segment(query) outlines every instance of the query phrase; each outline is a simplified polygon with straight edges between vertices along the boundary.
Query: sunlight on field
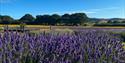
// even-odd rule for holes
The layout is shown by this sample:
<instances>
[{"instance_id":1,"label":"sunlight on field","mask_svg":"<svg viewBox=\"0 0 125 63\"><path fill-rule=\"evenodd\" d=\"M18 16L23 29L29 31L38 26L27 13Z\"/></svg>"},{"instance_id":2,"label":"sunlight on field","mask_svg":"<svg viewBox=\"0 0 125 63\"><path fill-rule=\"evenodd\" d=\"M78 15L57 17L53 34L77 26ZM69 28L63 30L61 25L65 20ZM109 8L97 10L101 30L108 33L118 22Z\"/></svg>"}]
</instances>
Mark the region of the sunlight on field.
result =
<instances>
[{"instance_id":1,"label":"sunlight on field","mask_svg":"<svg viewBox=\"0 0 125 63\"><path fill-rule=\"evenodd\" d=\"M124 47L123 47L125 50L125 42L123 43Z\"/></svg>"},{"instance_id":2,"label":"sunlight on field","mask_svg":"<svg viewBox=\"0 0 125 63\"><path fill-rule=\"evenodd\" d=\"M73 32L73 30L69 29L62 29L64 30L60 29L55 29L55 31L64 32Z\"/></svg>"},{"instance_id":3,"label":"sunlight on field","mask_svg":"<svg viewBox=\"0 0 125 63\"><path fill-rule=\"evenodd\" d=\"M50 26L40 25L26 25L26 27L48 27ZM7 25L10 27L16 27L21 25ZM0 27L1 27L6 25L0 25Z\"/></svg>"},{"instance_id":4,"label":"sunlight on field","mask_svg":"<svg viewBox=\"0 0 125 63\"><path fill-rule=\"evenodd\" d=\"M50 26L40 25L26 25L26 27L48 27Z\"/></svg>"},{"instance_id":5,"label":"sunlight on field","mask_svg":"<svg viewBox=\"0 0 125 63\"><path fill-rule=\"evenodd\" d=\"M19 27L19 25L7 25L10 27ZM4 27L6 25L0 25L0 27Z\"/></svg>"},{"instance_id":6,"label":"sunlight on field","mask_svg":"<svg viewBox=\"0 0 125 63\"><path fill-rule=\"evenodd\" d=\"M82 26L83 28L125 28L125 27L121 26L107 26L103 27L93 26ZM26 25L26 27L43 27L47 28L51 26L43 25ZM19 27L21 25L7 25L10 27ZM0 25L0 27L4 27L6 25ZM58 27L66 27L64 26L55 26ZM69 27L70 27L70 26L69 25ZM80 26L80 27L81 27L81 26Z\"/></svg>"}]
</instances>

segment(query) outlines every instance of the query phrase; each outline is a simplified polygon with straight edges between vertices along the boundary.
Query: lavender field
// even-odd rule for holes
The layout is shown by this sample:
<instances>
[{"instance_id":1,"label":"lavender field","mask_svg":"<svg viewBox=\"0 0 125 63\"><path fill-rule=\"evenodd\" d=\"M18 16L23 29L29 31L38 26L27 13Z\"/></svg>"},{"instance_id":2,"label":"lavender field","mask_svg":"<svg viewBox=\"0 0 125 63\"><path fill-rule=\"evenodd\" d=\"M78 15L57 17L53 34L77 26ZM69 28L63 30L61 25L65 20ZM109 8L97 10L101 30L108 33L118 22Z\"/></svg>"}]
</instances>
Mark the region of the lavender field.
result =
<instances>
[{"instance_id":1,"label":"lavender field","mask_svg":"<svg viewBox=\"0 0 125 63\"><path fill-rule=\"evenodd\" d=\"M125 6L125 0L0 0L0 63L125 63Z\"/></svg>"},{"instance_id":2,"label":"lavender field","mask_svg":"<svg viewBox=\"0 0 125 63\"><path fill-rule=\"evenodd\" d=\"M119 34L114 34L110 32L90 30L89 31L83 30L84 31L79 31L71 33L55 33L51 32L51 33L42 32L38 34L25 32L26 33L12 32L1 32L0 35L0 63L125 63L125 51L123 43L123 40Z\"/></svg>"}]
</instances>

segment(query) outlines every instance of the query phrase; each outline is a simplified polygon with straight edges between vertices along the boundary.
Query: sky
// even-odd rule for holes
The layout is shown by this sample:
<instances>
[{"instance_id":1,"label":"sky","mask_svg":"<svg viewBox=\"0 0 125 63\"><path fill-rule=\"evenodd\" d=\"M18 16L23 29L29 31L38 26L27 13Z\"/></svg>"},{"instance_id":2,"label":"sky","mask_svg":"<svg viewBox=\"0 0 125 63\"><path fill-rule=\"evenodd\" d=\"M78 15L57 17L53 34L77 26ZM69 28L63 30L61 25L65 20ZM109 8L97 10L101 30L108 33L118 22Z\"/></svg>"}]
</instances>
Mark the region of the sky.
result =
<instances>
[{"instance_id":1,"label":"sky","mask_svg":"<svg viewBox=\"0 0 125 63\"><path fill-rule=\"evenodd\" d=\"M24 15L28 13L28 14L32 14L35 18L36 15L51 14L49 15L53 14L57 14L62 15L66 13L72 14L73 13L78 13L82 12L87 14L88 17L93 18L125 18L125 0L0 0L0 15L8 15L16 19L18 19L22 17Z\"/></svg>"}]
</instances>

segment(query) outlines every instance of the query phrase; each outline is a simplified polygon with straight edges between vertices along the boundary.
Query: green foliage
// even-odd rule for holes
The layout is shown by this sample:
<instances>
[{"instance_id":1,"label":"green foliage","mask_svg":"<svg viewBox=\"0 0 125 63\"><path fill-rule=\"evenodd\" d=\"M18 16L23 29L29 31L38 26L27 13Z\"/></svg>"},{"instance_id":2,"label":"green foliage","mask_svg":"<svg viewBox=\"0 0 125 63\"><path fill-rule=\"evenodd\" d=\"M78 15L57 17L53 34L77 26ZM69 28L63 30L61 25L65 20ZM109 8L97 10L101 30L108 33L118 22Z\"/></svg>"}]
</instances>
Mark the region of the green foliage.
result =
<instances>
[{"instance_id":1,"label":"green foliage","mask_svg":"<svg viewBox=\"0 0 125 63\"><path fill-rule=\"evenodd\" d=\"M37 15L36 18L34 17L30 14L26 14L22 17L21 18L16 20L9 16L4 15L6 16L4 16L0 15L0 24L20 24L21 22L31 25L59 25L74 26L82 25L86 26L90 26L91 25L92 27L95 22L95 25L94 26L125 26L125 19L119 18L105 19L92 18L88 18L86 14L84 13L74 13L72 14L68 14L60 15L56 14L50 15Z\"/></svg>"},{"instance_id":2,"label":"green foliage","mask_svg":"<svg viewBox=\"0 0 125 63\"><path fill-rule=\"evenodd\" d=\"M86 18L89 18L85 15L87 14L81 13L74 13L76 14L72 14L71 17L71 21L73 24L74 25L81 24L87 22L89 20Z\"/></svg>"},{"instance_id":3,"label":"green foliage","mask_svg":"<svg viewBox=\"0 0 125 63\"><path fill-rule=\"evenodd\" d=\"M28 23L32 23L35 19L32 15L28 14L26 14L18 20L21 22Z\"/></svg>"},{"instance_id":4,"label":"green foliage","mask_svg":"<svg viewBox=\"0 0 125 63\"><path fill-rule=\"evenodd\" d=\"M123 38L123 39L125 43L125 32L121 32L123 33L120 33L122 38Z\"/></svg>"},{"instance_id":5,"label":"green foliage","mask_svg":"<svg viewBox=\"0 0 125 63\"><path fill-rule=\"evenodd\" d=\"M37 15L35 19L32 15L28 14L26 14L18 20L15 20L13 19L9 16L0 16L0 23L3 24L3 23L6 24L6 23L9 24L20 24L22 22L28 24L33 24L38 25L36 24L41 25L80 25L88 21L88 18L86 14L84 13L76 13L72 14L71 15L69 14L60 15L56 14L50 15Z\"/></svg>"},{"instance_id":6,"label":"green foliage","mask_svg":"<svg viewBox=\"0 0 125 63\"><path fill-rule=\"evenodd\" d=\"M61 16L57 14L53 14L50 19L51 19L50 24L53 25L57 25L55 24L60 23Z\"/></svg>"},{"instance_id":7,"label":"green foliage","mask_svg":"<svg viewBox=\"0 0 125 63\"><path fill-rule=\"evenodd\" d=\"M87 21L88 20L88 16L87 18L86 14L82 13L76 13L69 15L70 14L65 14L61 16L57 14L54 14L50 16L51 15L37 15L36 18L35 23L39 24L43 24L54 25L58 24L69 25L76 25L81 24Z\"/></svg>"},{"instance_id":8,"label":"green foliage","mask_svg":"<svg viewBox=\"0 0 125 63\"><path fill-rule=\"evenodd\" d=\"M122 38L124 43L125 41L125 32L111 32L111 33L120 35L120 38Z\"/></svg>"},{"instance_id":9,"label":"green foliage","mask_svg":"<svg viewBox=\"0 0 125 63\"><path fill-rule=\"evenodd\" d=\"M0 14L0 23L3 24L9 24L13 22L15 20L11 17L6 15L2 16Z\"/></svg>"},{"instance_id":10,"label":"green foliage","mask_svg":"<svg viewBox=\"0 0 125 63\"><path fill-rule=\"evenodd\" d=\"M70 25L71 24L70 21L70 15L69 14L65 14L63 15L62 15L61 19L61 23L65 24L66 25Z\"/></svg>"}]
</instances>

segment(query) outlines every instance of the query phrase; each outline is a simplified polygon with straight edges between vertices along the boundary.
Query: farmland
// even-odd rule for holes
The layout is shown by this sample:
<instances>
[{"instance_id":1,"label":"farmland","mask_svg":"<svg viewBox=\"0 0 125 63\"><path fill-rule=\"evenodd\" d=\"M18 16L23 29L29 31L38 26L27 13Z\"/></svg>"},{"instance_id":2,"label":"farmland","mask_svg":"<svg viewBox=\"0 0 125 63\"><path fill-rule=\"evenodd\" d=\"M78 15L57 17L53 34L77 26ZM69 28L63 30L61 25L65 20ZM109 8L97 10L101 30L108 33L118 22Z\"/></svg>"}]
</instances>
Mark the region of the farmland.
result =
<instances>
[{"instance_id":1,"label":"farmland","mask_svg":"<svg viewBox=\"0 0 125 63\"><path fill-rule=\"evenodd\" d=\"M125 32L125 27L119 26L120 27L116 26L106 26L102 27L94 26L54 26L40 25L26 25L25 28L26 30L35 31L41 31L41 30L43 31L46 30L44 31L48 30L46 31L51 30L61 29L59 30L64 29L68 29L76 31L79 30L79 31L82 30L80 31L85 30L92 30L90 29L97 30L110 31L121 32ZM9 29L18 29L20 26L21 25L8 25ZM3 29L5 25L0 25L0 28Z\"/></svg>"},{"instance_id":2,"label":"farmland","mask_svg":"<svg viewBox=\"0 0 125 63\"><path fill-rule=\"evenodd\" d=\"M10 31L2 32L0 32L0 62L5 63L47 63L64 63L62 62L69 63L111 63L124 63L125 58L125 51L124 47L125 47L124 43L125 35L123 34L122 35L120 34L125 32L125 28L123 27L92 27L74 26L49 26L31 25L26 25L25 28L30 30L30 32L24 32L22 33ZM20 27L18 26L20 25L9 25L9 29L16 28ZM0 26L3 27L3 25Z\"/></svg>"},{"instance_id":3,"label":"farmland","mask_svg":"<svg viewBox=\"0 0 125 63\"><path fill-rule=\"evenodd\" d=\"M125 9L124 4L125 4L125 0L73 0L22 0L0 0L0 63L125 63L125 11L122 11Z\"/></svg>"}]
</instances>

